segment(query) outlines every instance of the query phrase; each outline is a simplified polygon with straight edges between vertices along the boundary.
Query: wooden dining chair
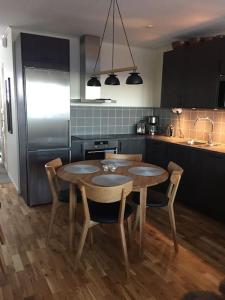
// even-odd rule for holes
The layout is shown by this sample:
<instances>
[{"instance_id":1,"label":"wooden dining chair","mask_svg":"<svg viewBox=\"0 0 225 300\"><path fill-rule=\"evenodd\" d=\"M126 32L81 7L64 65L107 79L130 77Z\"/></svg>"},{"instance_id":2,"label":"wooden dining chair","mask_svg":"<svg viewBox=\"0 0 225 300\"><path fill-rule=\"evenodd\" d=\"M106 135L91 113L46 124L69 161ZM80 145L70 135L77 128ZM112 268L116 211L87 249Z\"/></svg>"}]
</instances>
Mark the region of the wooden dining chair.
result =
<instances>
[{"instance_id":1,"label":"wooden dining chair","mask_svg":"<svg viewBox=\"0 0 225 300\"><path fill-rule=\"evenodd\" d=\"M173 162L169 162L168 167L168 171L170 175L169 179L169 183L166 194L156 191L150 188L148 188L147 197L147 202L146 207L157 208L167 207L168 209L171 227L173 242L174 242L174 246L176 253L178 250L178 246L176 236L176 227L174 211L174 202L179 185L183 170L180 166ZM133 201L138 205L136 213L135 223L134 226L134 230L136 230L139 222L140 216L140 206L139 193L135 192L134 194L133 192Z\"/></svg>"},{"instance_id":2,"label":"wooden dining chair","mask_svg":"<svg viewBox=\"0 0 225 300\"><path fill-rule=\"evenodd\" d=\"M118 154L107 152L105 154L105 159L120 159L134 161L142 161L142 154Z\"/></svg>"},{"instance_id":3,"label":"wooden dining chair","mask_svg":"<svg viewBox=\"0 0 225 300\"><path fill-rule=\"evenodd\" d=\"M124 221L127 220L128 226L129 236L131 236L131 216L133 209L130 205L126 203L126 197L131 193L133 186L132 180L127 183L118 186L108 187L102 187L85 183L85 182L80 181L79 188L81 192L84 214L84 223L83 227L75 260L75 269L77 269L80 258L81 257L84 245L89 229L98 224L114 224L118 223L120 231L122 246L123 253L125 262L126 272L127 278L129 275L129 262L128 257L126 240L124 226Z\"/></svg>"},{"instance_id":4,"label":"wooden dining chair","mask_svg":"<svg viewBox=\"0 0 225 300\"><path fill-rule=\"evenodd\" d=\"M62 166L62 160L59 158L57 158L53 160L47 163L46 163L45 167L49 183L52 196L52 207L50 220L48 232L47 237L46 244L48 244L52 233L53 224L55 220L57 211L60 206L61 208L61 206L69 203L69 189L62 190L61 187L60 183L57 176L56 171L58 168Z\"/></svg>"}]
</instances>

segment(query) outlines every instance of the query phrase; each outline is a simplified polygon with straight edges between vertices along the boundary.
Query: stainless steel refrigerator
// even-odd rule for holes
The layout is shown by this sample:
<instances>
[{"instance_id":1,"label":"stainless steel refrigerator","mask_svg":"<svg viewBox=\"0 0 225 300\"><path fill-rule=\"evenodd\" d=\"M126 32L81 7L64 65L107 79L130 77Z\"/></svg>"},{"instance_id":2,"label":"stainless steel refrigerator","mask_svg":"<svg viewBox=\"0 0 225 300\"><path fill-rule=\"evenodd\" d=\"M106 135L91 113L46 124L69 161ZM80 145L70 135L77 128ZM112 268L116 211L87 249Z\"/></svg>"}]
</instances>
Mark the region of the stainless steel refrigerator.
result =
<instances>
[{"instance_id":1,"label":"stainless steel refrigerator","mask_svg":"<svg viewBox=\"0 0 225 300\"><path fill-rule=\"evenodd\" d=\"M28 205L32 206L51 202L51 195L44 166L47 162L60 156L64 163L69 162L70 150L69 127L70 117L70 89L69 72L26 67L23 71L23 103L18 102L18 111L20 155L20 185L21 193ZM25 129L25 133L20 131Z\"/></svg>"}]
</instances>

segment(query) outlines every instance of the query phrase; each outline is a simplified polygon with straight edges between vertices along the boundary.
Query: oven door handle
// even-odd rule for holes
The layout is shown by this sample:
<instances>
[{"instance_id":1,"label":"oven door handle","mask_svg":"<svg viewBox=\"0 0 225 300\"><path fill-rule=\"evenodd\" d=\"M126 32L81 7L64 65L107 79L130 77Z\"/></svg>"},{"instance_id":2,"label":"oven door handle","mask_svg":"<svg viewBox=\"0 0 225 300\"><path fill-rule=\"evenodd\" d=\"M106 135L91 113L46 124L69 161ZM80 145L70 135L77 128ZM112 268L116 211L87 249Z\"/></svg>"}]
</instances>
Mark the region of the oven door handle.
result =
<instances>
[{"instance_id":1,"label":"oven door handle","mask_svg":"<svg viewBox=\"0 0 225 300\"><path fill-rule=\"evenodd\" d=\"M102 153L107 151L104 150L91 150L89 151L88 149L87 153L89 154L96 153Z\"/></svg>"}]
</instances>

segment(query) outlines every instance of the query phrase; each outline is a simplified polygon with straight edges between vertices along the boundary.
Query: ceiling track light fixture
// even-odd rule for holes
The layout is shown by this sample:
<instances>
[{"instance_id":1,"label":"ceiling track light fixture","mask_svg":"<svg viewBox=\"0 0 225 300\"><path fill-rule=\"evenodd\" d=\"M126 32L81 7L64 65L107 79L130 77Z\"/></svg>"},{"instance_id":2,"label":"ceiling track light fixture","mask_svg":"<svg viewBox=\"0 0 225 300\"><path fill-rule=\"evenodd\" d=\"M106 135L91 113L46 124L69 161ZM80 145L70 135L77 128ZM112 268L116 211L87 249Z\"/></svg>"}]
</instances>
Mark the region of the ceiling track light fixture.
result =
<instances>
[{"instance_id":1,"label":"ceiling track light fixture","mask_svg":"<svg viewBox=\"0 0 225 300\"><path fill-rule=\"evenodd\" d=\"M89 86L101 86L100 79L99 81L98 76L105 74L109 74L105 81L106 86L107 85L120 85L120 82L115 73L130 71L132 71L131 72L126 81L126 84L130 85L143 84L143 81L141 77L137 71L137 67L135 64L133 56L126 31L119 6L117 0L110 0L110 4L103 32L99 49L92 76L91 77L87 84ZM117 8L122 26L126 41L129 51L133 66L129 67L119 68L114 69L114 55L115 33L115 12ZM103 71L97 72L96 73L96 68L98 64L103 43L108 23L111 10L112 8L112 27L113 25L112 32L112 55L111 68L112 69Z\"/></svg>"}]
</instances>

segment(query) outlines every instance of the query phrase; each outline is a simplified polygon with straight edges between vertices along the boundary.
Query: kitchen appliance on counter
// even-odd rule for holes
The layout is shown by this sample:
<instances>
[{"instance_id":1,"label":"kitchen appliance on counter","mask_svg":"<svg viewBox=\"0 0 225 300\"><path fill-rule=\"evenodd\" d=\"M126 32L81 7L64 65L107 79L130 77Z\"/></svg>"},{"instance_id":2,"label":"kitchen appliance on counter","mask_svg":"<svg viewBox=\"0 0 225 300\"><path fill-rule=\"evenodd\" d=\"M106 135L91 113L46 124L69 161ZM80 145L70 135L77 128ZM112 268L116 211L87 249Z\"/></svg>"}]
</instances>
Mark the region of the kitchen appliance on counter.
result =
<instances>
[{"instance_id":1,"label":"kitchen appliance on counter","mask_svg":"<svg viewBox=\"0 0 225 300\"><path fill-rule=\"evenodd\" d=\"M154 135L159 133L159 116L149 116L147 119L147 126L146 124L147 129L147 133L151 135Z\"/></svg>"},{"instance_id":2,"label":"kitchen appliance on counter","mask_svg":"<svg viewBox=\"0 0 225 300\"><path fill-rule=\"evenodd\" d=\"M146 124L144 120L142 120L136 124L136 133L139 134L145 134L146 132Z\"/></svg>"}]
</instances>

